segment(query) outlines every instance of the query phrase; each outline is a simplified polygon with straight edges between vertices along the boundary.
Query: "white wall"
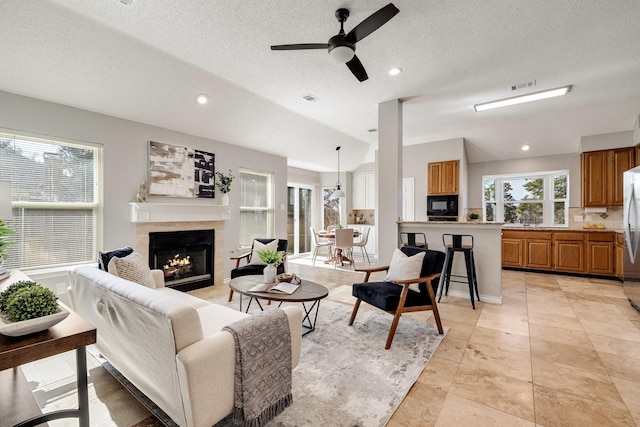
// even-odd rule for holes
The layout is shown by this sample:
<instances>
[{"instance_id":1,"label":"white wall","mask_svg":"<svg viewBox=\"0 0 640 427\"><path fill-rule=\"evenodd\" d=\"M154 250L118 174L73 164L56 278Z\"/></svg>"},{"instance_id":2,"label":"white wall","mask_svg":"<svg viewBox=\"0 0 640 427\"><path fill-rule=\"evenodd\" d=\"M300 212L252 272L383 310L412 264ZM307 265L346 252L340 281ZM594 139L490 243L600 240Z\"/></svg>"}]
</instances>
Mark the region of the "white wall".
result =
<instances>
[{"instance_id":1,"label":"white wall","mask_svg":"<svg viewBox=\"0 0 640 427\"><path fill-rule=\"evenodd\" d=\"M632 129L629 131L624 131L604 134L584 136L580 138L580 152L585 152L628 147L633 146L633 138L634 134Z\"/></svg>"},{"instance_id":2,"label":"white wall","mask_svg":"<svg viewBox=\"0 0 640 427\"><path fill-rule=\"evenodd\" d=\"M275 173L275 236L287 238L287 158L267 154L212 140L193 136L139 123L0 91L0 127L14 130L18 133L22 131L54 137L103 144L104 151L104 250L135 244L135 225L129 221L129 202L135 201L138 184L147 179L147 140L153 140L198 149L215 153L215 170L224 171L231 169L237 178L240 167ZM239 199L238 182L234 181L229 197L233 209L231 219L225 224L225 255L238 248L239 240L238 203ZM220 204L219 198L211 200L201 199L196 200L158 197L150 197L148 202L208 204ZM226 278L229 274L231 265L227 259Z\"/></svg>"},{"instance_id":3,"label":"white wall","mask_svg":"<svg viewBox=\"0 0 640 427\"><path fill-rule=\"evenodd\" d=\"M459 214L461 215L467 205L467 171L466 156L463 138L439 141L415 145L405 146L402 153L403 161L403 178L414 177L415 205L415 221L422 221L426 220L427 214L427 207L426 203L428 172L427 163L451 160L460 160L460 180L459 203Z\"/></svg>"},{"instance_id":4,"label":"white wall","mask_svg":"<svg viewBox=\"0 0 640 427\"><path fill-rule=\"evenodd\" d=\"M569 169L569 207L580 207L581 191L581 176L580 155L576 153L562 155L537 157L480 163L470 163L468 166L468 189L469 193L468 203L470 208L481 208L483 194L482 177L486 175L492 175L526 173L561 170Z\"/></svg>"}]
</instances>

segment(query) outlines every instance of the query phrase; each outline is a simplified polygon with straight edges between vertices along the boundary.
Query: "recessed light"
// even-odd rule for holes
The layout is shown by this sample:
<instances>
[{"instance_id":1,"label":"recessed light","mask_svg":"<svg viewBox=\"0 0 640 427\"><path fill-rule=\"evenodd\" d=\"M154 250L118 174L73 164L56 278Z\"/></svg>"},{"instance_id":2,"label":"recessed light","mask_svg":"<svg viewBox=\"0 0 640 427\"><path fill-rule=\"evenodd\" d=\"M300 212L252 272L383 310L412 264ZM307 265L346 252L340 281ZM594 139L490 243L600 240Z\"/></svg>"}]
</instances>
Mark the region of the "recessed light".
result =
<instances>
[{"instance_id":1,"label":"recessed light","mask_svg":"<svg viewBox=\"0 0 640 427\"><path fill-rule=\"evenodd\" d=\"M389 75L394 76L400 74L403 70L400 68L396 67L389 70Z\"/></svg>"},{"instance_id":2,"label":"recessed light","mask_svg":"<svg viewBox=\"0 0 640 427\"><path fill-rule=\"evenodd\" d=\"M528 145L523 145L521 148L522 151L529 151L531 147Z\"/></svg>"},{"instance_id":3,"label":"recessed light","mask_svg":"<svg viewBox=\"0 0 640 427\"><path fill-rule=\"evenodd\" d=\"M209 96L203 93L196 95L195 101L199 104L202 105L207 104L209 100Z\"/></svg>"},{"instance_id":4,"label":"recessed light","mask_svg":"<svg viewBox=\"0 0 640 427\"><path fill-rule=\"evenodd\" d=\"M490 109L508 106L555 97L565 95L570 91L571 85L562 87L543 91L542 91L500 100L483 103L474 105L475 110L478 112Z\"/></svg>"}]
</instances>

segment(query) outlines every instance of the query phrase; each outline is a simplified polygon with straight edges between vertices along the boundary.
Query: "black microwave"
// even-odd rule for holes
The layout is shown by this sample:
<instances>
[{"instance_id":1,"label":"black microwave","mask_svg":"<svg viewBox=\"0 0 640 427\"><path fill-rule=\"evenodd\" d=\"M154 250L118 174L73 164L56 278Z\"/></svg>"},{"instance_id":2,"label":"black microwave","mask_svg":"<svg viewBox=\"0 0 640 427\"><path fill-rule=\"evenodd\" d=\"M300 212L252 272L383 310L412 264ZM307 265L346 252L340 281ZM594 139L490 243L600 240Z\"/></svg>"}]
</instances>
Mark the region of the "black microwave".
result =
<instances>
[{"instance_id":1,"label":"black microwave","mask_svg":"<svg viewBox=\"0 0 640 427\"><path fill-rule=\"evenodd\" d=\"M427 196L427 216L458 216L458 195L445 195L441 196Z\"/></svg>"}]
</instances>

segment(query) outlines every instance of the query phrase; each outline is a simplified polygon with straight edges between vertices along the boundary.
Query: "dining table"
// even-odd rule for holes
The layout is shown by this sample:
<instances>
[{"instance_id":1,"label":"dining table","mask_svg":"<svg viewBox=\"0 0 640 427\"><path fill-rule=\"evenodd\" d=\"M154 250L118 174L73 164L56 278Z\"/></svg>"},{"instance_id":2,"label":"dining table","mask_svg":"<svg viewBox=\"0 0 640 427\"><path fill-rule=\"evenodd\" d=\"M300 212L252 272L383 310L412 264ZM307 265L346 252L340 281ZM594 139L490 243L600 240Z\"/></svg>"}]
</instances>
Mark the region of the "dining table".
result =
<instances>
[{"instance_id":1,"label":"dining table","mask_svg":"<svg viewBox=\"0 0 640 427\"><path fill-rule=\"evenodd\" d=\"M335 252L333 256L324 261L325 264L337 263L342 266L346 263L354 264L354 260L349 258L342 253L342 249L338 248ZM336 236L335 231L326 231L322 230L317 232L318 237L325 238L331 240L335 239ZM354 229L354 238L359 237L362 233L358 230Z\"/></svg>"}]
</instances>

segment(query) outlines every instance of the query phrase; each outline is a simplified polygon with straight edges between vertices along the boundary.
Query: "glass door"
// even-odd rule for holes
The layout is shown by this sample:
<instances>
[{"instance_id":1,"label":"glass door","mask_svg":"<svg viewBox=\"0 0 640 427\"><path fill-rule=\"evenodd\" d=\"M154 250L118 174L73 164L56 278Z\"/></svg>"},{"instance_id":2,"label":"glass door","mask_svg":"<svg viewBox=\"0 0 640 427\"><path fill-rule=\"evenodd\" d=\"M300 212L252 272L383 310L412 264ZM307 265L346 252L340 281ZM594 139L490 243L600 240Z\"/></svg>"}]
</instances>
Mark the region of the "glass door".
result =
<instances>
[{"instance_id":1,"label":"glass door","mask_svg":"<svg viewBox=\"0 0 640 427\"><path fill-rule=\"evenodd\" d=\"M287 229L289 245L288 246L288 253L292 255L297 255L303 253L311 252L311 237L309 228L312 224L311 214L312 196L312 192L311 188L292 186L288 186L288 214Z\"/></svg>"}]
</instances>

